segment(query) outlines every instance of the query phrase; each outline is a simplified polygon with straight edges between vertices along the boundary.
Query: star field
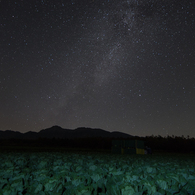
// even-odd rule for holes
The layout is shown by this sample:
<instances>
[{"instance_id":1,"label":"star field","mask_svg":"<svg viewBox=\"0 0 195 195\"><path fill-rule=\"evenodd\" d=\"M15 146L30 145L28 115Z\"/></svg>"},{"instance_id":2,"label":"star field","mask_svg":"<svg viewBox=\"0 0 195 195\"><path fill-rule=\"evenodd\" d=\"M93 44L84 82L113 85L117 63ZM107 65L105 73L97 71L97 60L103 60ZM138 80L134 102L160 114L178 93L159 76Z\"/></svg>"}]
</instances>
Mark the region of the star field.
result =
<instances>
[{"instance_id":1,"label":"star field","mask_svg":"<svg viewBox=\"0 0 195 195\"><path fill-rule=\"evenodd\" d=\"M182 1L166 0L123 0L119 1L107 0L71 0L65 1L43 0L15 1L9 0L1 2L0 22L1 28L0 67L0 129L5 130L9 129L22 132L36 131L56 125L72 129L79 127L101 128L110 131L119 131L138 136L155 135L165 136L170 135L195 137L195 51L195 2L191 0Z\"/></svg>"}]
</instances>

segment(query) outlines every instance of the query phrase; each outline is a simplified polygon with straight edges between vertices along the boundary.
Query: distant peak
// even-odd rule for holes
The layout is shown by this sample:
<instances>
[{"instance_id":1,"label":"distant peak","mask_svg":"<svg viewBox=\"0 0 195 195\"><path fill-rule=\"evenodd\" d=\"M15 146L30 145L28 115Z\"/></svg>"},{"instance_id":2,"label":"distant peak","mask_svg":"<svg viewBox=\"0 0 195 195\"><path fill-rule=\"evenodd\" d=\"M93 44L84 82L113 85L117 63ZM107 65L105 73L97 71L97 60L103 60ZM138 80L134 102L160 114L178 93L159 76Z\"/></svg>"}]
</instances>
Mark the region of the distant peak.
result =
<instances>
[{"instance_id":1,"label":"distant peak","mask_svg":"<svg viewBox=\"0 0 195 195\"><path fill-rule=\"evenodd\" d=\"M57 125L53 125L55 126L52 126L52 128L58 128L62 129L63 128Z\"/></svg>"}]
</instances>

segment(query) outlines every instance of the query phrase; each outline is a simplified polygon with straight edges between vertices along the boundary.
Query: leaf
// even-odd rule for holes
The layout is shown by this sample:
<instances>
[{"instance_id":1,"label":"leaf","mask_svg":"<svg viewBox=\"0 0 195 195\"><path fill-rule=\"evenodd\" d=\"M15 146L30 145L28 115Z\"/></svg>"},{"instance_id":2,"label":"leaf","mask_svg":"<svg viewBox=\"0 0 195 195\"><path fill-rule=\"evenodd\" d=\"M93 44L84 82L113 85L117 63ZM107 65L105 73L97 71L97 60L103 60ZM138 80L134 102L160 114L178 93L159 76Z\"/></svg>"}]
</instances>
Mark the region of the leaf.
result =
<instances>
[{"instance_id":1,"label":"leaf","mask_svg":"<svg viewBox=\"0 0 195 195\"><path fill-rule=\"evenodd\" d=\"M50 182L47 183L44 185L45 189L44 191L53 191L55 187L57 184L55 183L48 183Z\"/></svg>"},{"instance_id":2,"label":"leaf","mask_svg":"<svg viewBox=\"0 0 195 195\"><path fill-rule=\"evenodd\" d=\"M77 186L82 183L85 183L82 181L82 177L79 176L77 177L72 180L72 184L75 186Z\"/></svg>"},{"instance_id":3,"label":"leaf","mask_svg":"<svg viewBox=\"0 0 195 195\"><path fill-rule=\"evenodd\" d=\"M92 180L96 182L100 179L102 178L99 174L95 174L91 176Z\"/></svg>"},{"instance_id":4,"label":"leaf","mask_svg":"<svg viewBox=\"0 0 195 195\"><path fill-rule=\"evenodd\" d=\"M77 166L75 171L78 172L84 168L81 166Z\"/></svg>"},{"instance_id":5,"label":"leaf","mask_svg":"<svg viewBox=\"0 0 195 195\"><path fill-rule=\"evenodd\" d=\"M81 195L91 195L92 194L92 190L93 190L92 186L84 186L83 184L79 184L81 185L77 186L75 190L76 190L76 194Z\"/></svg>"},{"instance_id":6,"label":"leaf","mask_svg":"<svg viewBox=\"0 0 195 195\"><path fill-rule=\"evenodd\" d=\"M128 183L126 183L121 185L120 184L121 194L121 195L125 195L134 194L135 192L134 188Z\"/></svg>"},{"instance_id":7,"label":"leaf","mask_svg":"<svg viewBox=\"0 0 195 195\"><path fill-rule=\"evenodd\" d=\"M168 189L168 186L166 181L162 180L157 180L157 182L160 188L164 190Z\"/></svg>"},{"instance_id":8,"label":"leaf","mask_svg":"<svg viewBox=\"0 0 195 195\"><path fill-rule=\"evenodd\" d=\"M181 189L180 193L179 191L179 195L188 195L188 191L184 189Z\"/></svg>"},{"instance_id":9,"label":"leaf","mask_svg":"<svg viewBox=\"0 0 195 195\"><path fill-rule=\"evenodd\" d=\"M165 190L173 194L179 192L180 191L178 185L172 185L169 189Z\"/></svg>"},{"instance_id":10,"label":"leaf","mask_svg":"<svg viewBox=\"0 0 195 195\"><path fill-rule=\"evenodd\" d=\"M95 171L97 168L97 166L95 165L91 165L89 168L90 170Z\"/></svg>"},{"instance_id":11,"label":"leaf","mask_svg":"<svg viewBox=\"0 0 195 195\"><path fill-rule=\"evenodd\" d=\"M106 191L107 195L119 195L120 194L120 190L118 185L114 185L116 184L112 182L108 182L106 186L107 192Z\"/></svg>"},{"instance_id":12,"label":"leaf","mask_svg":"<svg viewBox=\"0 0 195 195\"><path fill-rule=\"evenodd\" d=\"M162 189L158 190L158 192L162 195L166 195L166 191Z\"/></svg>"},{"instance_id":13,"label":"leaf","mask_svg":"<svg viewBox=\"0 0 195 195\"><path fill-rule=\"evenodd\" d=\"M179 182L177 180L173 179L171 179L172 183L172 186L179 186Z\"/></svg>"},{"instance_id":14,"label":"leaf","mask_svg":"<svg viewBox=\"0 0 195 195\"><path fill-rule=\"evenodd\" d=\"M6 185L8 182L6 179L0 178L0 189L2 189L4 185Z\"/></svg>"},{"instance_id":15,"label":"leaf","mask_svg":"<svg viewBox=\"0 0 195 195\"><path fill-rule=\"evenodd\" d=\"M156 173L156 168L152 167L150 167L148 166L146 170L148 174L149 173Z\"/></svg>"},{"instance_id":16,"label":"leaf","mask_svg":"<svg viewBox=\"0 0 195 195\"><path fill-rule=\"evenodd\" d=\"M62 194L62 193L64 189L64 188L63 186L61 182L57 187L56 185L56 192Z\"/></svg>"},{"instance_id":17,"label":"leaf","mask_svg":"<svg viewBox=\"0 0 195 195\"><path fill-rule=\"evenodd\" d=\"M114 175L116 176L112 176L112 180L116 183L121 183L123 179L123 175Z\"/></svg>"},{"instance_id":18,"label":"leaf","mask_svg":"<svg viewBox=\"0 0 195 195\"><path fill-rule=\"evenodd\" d=\"M195 185L195 181L194 184L189 181L183 188L184 189L188 191L188 193L193 194L195 194L194 191L195 191L194 187Z\"/></svg>"},{"instance_id":19,"label":"leaf","mask_svg":"<svg viewBox=\"0 0 195 195\"><path fill-rule=\"evenodd\" d=\"M101 189L103 191L101 192L105 192L105 187L107 180L103 178L102 178L98 180L97 183L97 187Z\"/></svg>"},{"instance_id":20,"label":"leaf","mask_svg":"<svg viewBox=\"0 0 195 195\"><path fill-rule=\"evenodd\" d=\"M42 184L38 184L36 188L35 189L34 193L36 194L40 191L42 191L43 187L43 185Z\"/></svg>"},{"instance_id":21,"label":"leaf","mask_svg":"<svg viewBox=\"0 0 195 195\"><path fill-rule=\"evenodd\" d=\"M186 185L187 181L182 175L180 175L179 180L182 185L182 186Z\"/></svg>"}]
</instances>

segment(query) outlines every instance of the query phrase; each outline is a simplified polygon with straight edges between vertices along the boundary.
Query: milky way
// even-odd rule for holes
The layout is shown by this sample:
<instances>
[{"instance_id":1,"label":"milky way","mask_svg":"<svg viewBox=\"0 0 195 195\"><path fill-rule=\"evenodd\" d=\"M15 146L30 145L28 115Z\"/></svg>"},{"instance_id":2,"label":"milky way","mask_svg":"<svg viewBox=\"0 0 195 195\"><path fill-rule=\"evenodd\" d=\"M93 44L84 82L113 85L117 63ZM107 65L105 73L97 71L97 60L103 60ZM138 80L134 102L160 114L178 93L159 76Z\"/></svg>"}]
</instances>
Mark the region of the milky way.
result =
<instances>
[{"instance_id":1,"label":"milky way","mask_svg":"<svg viewBox=\"0 0 195 195\"><path fill-rule=\"evenodd\" d=\"M195 136L195 102L194 98L195 92L195 57L194 50L195 46L194 25L195 2L191 0L184 1L164 0L146 0L100 1L92 0L48 1L44 0L38 1L31 0L27 1L11 1L1 2L1 38L0 57L1 61L0 70L0 130L10 129L23 132L40 130L54 125L58 125L64 128L90 127L95 128L100 128L110 131L120 131L134 135L186 135Z\"/></svg>"}]
</instances>

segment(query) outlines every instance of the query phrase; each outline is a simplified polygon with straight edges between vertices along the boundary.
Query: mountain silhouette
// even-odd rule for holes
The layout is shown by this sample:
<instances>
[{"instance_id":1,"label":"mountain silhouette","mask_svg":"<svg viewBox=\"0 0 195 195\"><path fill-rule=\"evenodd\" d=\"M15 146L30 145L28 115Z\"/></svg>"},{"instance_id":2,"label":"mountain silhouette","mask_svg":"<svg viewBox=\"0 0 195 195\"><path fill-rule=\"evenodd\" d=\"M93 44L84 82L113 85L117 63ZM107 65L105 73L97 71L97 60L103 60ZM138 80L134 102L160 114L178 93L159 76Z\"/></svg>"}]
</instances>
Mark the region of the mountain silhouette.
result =
<instances>
[{"instance_id":1,"label":"mountain silhouette","mask_svg":"<svg viewBox=\"0 0 195 195\"><path fill-rule=\"evenodd\" d=\"M92 138L96 137L109 138L129 138L134 136L128 134L116 131L112 132L106 131L107 130L88 128L84 127L80 127L74 130L68 129L64 129L59 126L52 126L52 127L45 129L42 130L38 132L33 132L31 131L24 133L19 132L15 131L8 130L4 131L0 131L0 139L31 139L46 138L50 139L55 138L67 139L82 138Z\"/></svg>"}]
</instances>

